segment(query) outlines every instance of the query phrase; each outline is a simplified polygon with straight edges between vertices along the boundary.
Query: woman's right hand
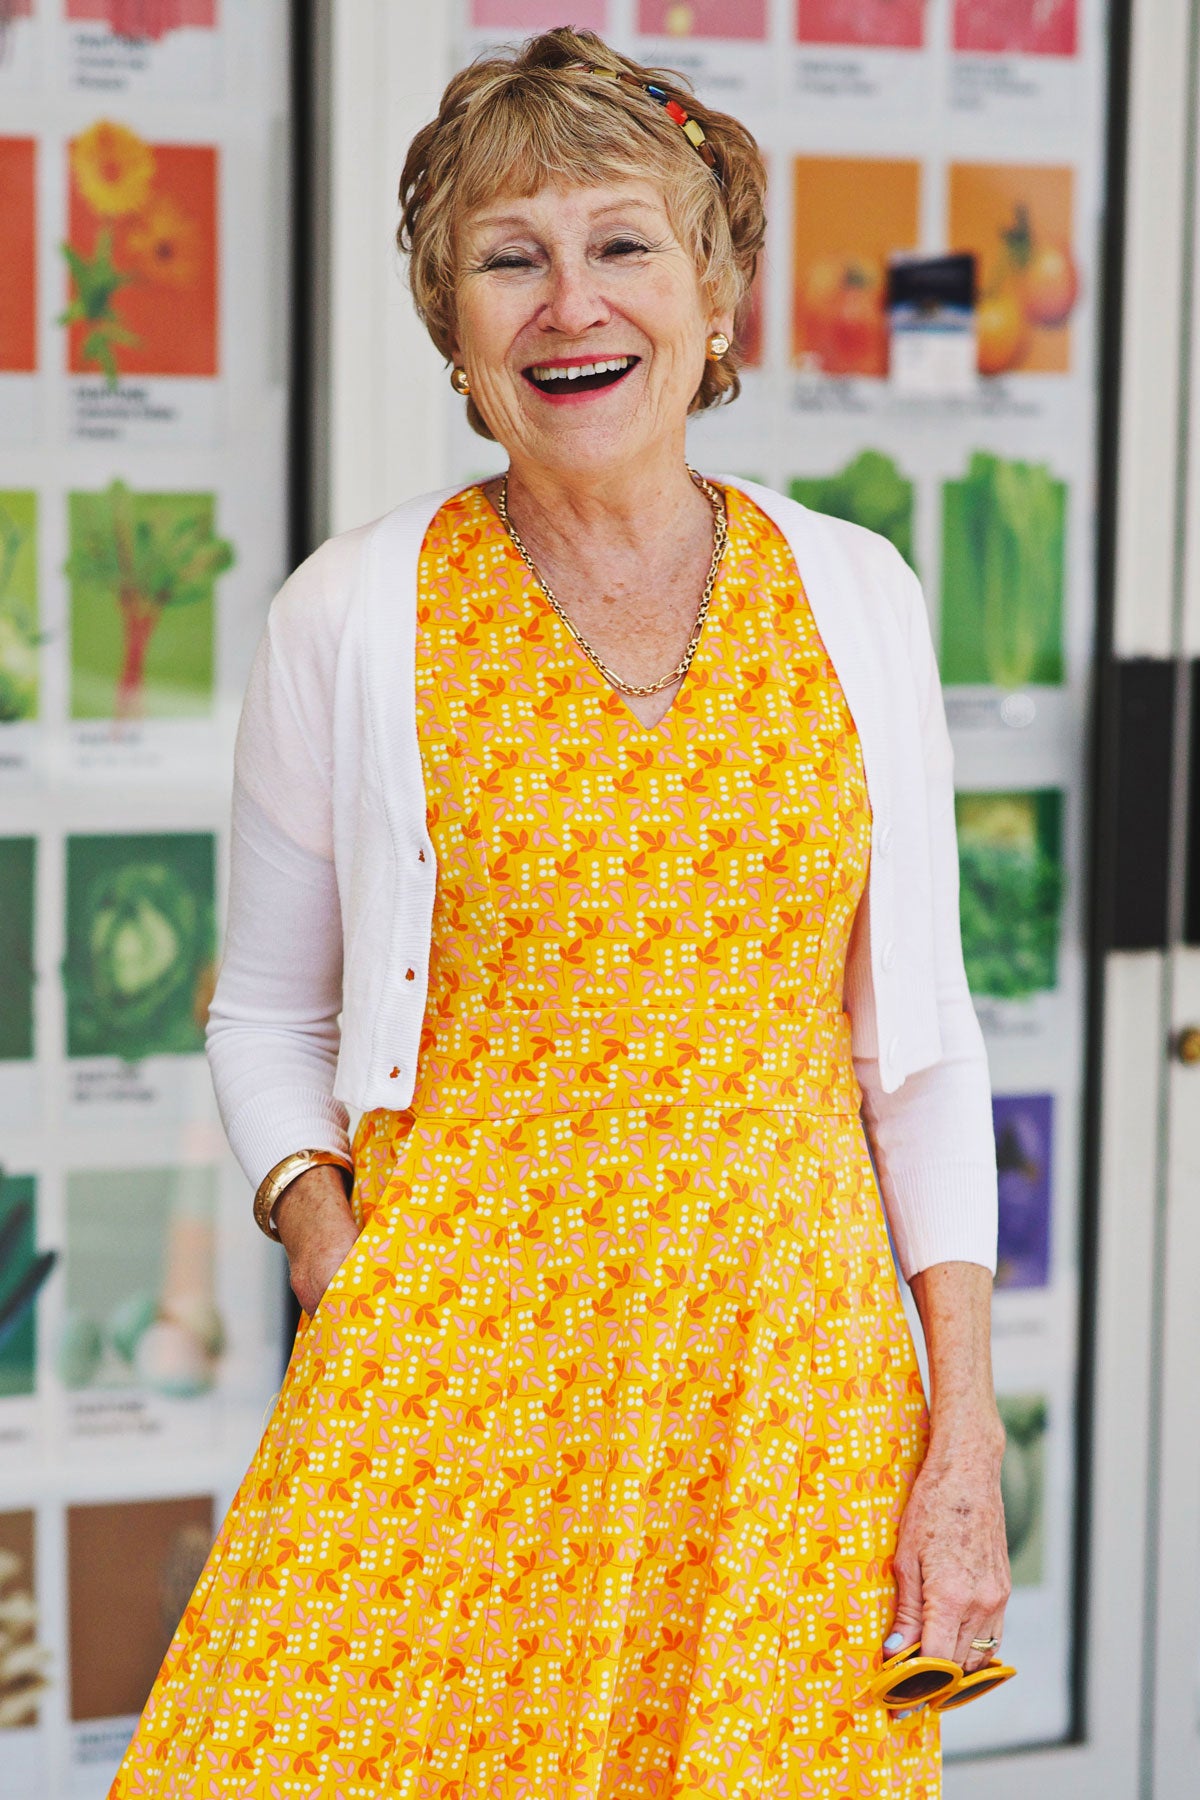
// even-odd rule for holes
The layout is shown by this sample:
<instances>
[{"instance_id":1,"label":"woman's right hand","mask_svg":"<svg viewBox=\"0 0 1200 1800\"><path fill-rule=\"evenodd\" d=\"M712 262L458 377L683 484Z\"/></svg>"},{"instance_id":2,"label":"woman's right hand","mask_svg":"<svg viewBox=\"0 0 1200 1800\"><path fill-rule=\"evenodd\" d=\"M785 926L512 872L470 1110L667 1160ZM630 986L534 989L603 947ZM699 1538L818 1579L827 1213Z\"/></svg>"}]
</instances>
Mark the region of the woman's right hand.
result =
<instances>
[{"instance_id":1,"label":"woman's right hand","mask_svg":"<svg viewBox=\"0 0 1200 1800\"><path fill-rule=\"evenodd\" d=\"M273 1222L288 1255L291 1288L305 1314L312 1317L327 1287L356 1242L358 1231L346 1194L342 1173L337 1166L325 1164L307 1170L287 1186L274 1207Z\"/></svg>"}]
</instances>

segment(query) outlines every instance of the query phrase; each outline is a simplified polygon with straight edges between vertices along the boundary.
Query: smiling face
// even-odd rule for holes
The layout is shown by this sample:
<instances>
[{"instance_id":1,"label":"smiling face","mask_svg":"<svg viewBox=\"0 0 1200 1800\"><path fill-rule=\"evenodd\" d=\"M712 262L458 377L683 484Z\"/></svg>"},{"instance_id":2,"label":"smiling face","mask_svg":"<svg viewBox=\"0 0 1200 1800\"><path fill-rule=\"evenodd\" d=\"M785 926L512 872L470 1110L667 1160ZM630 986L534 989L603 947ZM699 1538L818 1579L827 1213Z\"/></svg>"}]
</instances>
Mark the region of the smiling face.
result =
<instances>
[{"instance_id":1,"label":"smiling face","mask_svg":"<svg viewBox=\"0 0 1200 1800\"><path fill-rule=\"evenodd\" d=\"M523 199L503 196L468 215L461 228L455 360L466 368L478 409L512 460L563 475L597 475L664 454L681 456L686 418L703 372L707 337L718 329L732 337L732 316L713 311L702 289L693 258L675 235L660 189L651 182L633 178L599 186L549 187Z\"/></svg>"}]
</instances>

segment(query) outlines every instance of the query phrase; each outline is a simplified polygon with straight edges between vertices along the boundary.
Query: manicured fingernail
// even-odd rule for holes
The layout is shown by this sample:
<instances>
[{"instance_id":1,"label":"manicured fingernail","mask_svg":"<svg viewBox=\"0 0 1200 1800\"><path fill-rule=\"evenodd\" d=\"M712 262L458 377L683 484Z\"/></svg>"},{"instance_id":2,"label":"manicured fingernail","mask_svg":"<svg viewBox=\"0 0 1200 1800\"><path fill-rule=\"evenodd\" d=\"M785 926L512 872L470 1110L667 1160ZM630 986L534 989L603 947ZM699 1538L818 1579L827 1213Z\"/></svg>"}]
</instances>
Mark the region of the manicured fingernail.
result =
<instances>
[{"instance_id":1,"label":"manicured fingernail","mask_svg":"<svg viewBox=\"0 0 1200 1800\"><path fill-rule=\"evenodd\" d=\"M903 1631L895 1630L884 1640L883 1649L890 1654L899 1650L903 1645L905 1640Z\"/></svg>"}]
</instances>

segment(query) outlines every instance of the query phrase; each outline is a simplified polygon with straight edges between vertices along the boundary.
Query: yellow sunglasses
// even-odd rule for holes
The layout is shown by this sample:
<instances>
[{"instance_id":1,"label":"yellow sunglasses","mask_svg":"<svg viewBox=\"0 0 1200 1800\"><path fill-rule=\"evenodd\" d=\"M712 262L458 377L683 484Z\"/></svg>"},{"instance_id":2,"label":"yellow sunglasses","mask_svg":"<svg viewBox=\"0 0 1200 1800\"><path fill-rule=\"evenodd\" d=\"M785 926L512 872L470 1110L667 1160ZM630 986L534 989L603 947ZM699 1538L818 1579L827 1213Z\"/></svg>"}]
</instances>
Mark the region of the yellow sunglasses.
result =
<instances>
[{"instance_id":1,"label":"yellow sunglasses","mask_svg":"<svg viewBox=\"0 0 1200 1800\"><path fill-rule=\"evenodd\" d=\"M887 1659L859 1697L862 1704L881 1704L892 1710L926 1707L936 1711L952 1710L982 1696L1012 1678L1017 1672L1014 1667L994 1660L969 1673L950 1660L920 1655L920 1644L913 1644Z\"/></svg>"}]
</instances>

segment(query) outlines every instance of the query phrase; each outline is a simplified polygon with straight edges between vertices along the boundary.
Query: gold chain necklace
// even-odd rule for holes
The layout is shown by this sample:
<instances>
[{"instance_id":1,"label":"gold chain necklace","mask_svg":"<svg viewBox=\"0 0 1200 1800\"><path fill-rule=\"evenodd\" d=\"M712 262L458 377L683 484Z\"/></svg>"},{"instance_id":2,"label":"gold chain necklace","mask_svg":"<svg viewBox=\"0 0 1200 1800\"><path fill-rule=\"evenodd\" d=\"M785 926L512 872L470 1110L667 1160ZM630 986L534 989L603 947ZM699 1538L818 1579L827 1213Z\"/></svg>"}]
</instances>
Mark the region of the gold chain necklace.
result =
<instances>
[{"instance_id":1,"label":"gold chain necklace","mask_svg":"<svg viewBox=\"0 0 1200 1800\"><path fill-rule=\"evenodd\" d=\"M688 474L711 503L714 517L714 545L712 558L690 639L680 661L667 675L650 685L637 685L627 682L608 666L573 624L536 565L516 529L508 512L507 475L502 480L497 499L497 511L519 553L553 610L599 673L620 693L635 697L650 697L685 677L695 656L709 610L712 594L728 535L726 507L722 493L688 464Z\"/></svg>"}]
</instances>

